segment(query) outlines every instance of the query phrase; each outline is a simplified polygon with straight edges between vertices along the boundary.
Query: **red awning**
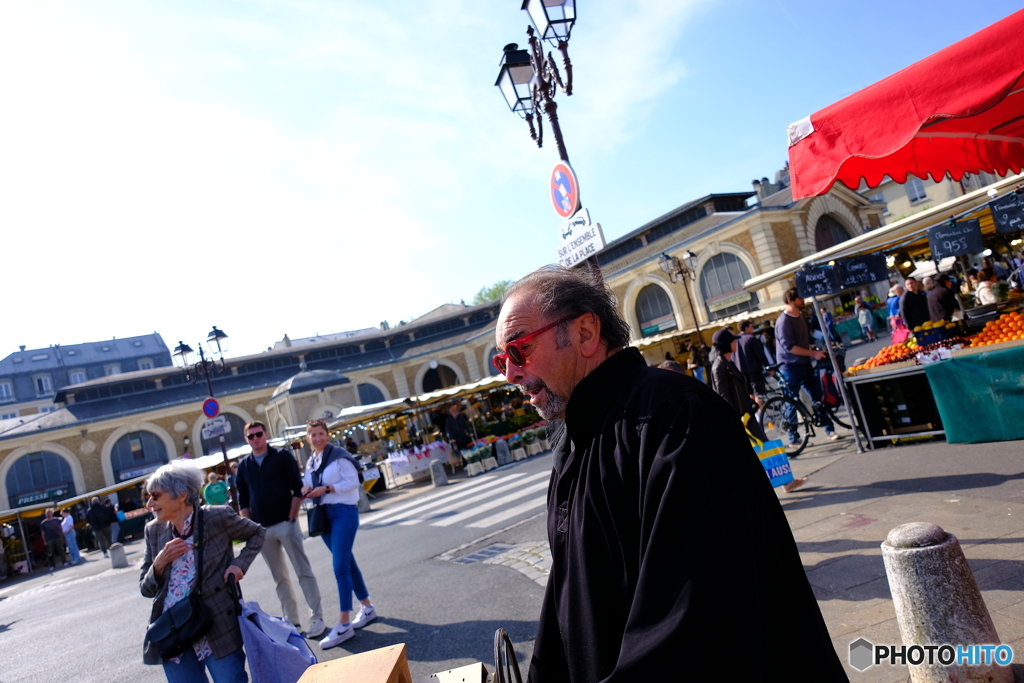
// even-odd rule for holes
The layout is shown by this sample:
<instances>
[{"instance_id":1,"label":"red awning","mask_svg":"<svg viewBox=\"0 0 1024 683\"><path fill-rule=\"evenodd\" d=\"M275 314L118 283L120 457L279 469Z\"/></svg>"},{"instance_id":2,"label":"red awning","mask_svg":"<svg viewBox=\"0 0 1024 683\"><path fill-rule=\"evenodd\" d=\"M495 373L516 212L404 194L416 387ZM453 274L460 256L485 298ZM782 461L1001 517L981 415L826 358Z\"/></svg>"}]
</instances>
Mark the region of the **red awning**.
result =
<instances>
[{"instance_id":1,"label":"red awning","mask_svg":"<svg viewBox=\"0 0 1024 683\"><path fill-rule=\"evenodd\" d=\"M938 180L948 173L958 181L965 172L1018 173L1024 165L1024 9L794 124L789 127L789 156L794 200L826 193L837 180L854 189L865 179L869 187L878 186L886 175L901 184L909 173Z\"/></svg>"}]
</instances>

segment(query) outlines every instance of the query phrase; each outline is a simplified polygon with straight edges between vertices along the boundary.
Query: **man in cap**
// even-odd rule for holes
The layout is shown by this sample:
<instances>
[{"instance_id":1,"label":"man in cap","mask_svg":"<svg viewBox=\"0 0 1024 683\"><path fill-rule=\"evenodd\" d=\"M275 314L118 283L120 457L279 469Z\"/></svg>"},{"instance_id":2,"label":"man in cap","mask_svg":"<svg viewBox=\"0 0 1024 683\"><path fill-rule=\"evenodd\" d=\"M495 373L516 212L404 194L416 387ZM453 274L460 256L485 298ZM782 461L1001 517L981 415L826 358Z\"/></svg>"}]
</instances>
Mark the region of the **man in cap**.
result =
<instances>
[{"instance_id":1,"label":"man in cap","mask_svg":"<svg viewBox=\"0 0 1024 683\"><path fill-rule=\"evenodd\" d=\"M726 662L752 681L778 677L777 638L801 643L800 657L786 660L786 681L847 681L809 585L785 515L734 411L705 385L684 375L649 367L637 349L628 347L631 330L616 309L612 293L583 271L548 265L517 282L505 293L497 327L495 364L511 383L518 384L541 415L557 422L548 500L548 534L553 560L529 673L531 683L578 681L638 681L705 677L707 662ZM744 624L742 648L723 636ZM728 481L729 496L721 495L721 481Z\"/></svg>"}]
</instances>

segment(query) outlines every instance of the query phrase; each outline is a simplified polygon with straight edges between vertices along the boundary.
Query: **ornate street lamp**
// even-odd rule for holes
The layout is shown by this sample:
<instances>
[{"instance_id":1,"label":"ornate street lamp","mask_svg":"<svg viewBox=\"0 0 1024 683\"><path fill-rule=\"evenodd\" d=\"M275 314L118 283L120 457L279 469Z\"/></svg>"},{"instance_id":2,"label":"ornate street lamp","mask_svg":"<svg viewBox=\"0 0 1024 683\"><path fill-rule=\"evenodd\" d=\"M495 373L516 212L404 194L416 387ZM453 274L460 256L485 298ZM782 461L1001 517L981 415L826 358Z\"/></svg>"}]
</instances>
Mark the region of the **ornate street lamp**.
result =
<instances>
[{"instance_id":1,"label":"ornate street lamp","mask_svg":"<svg viewBox=\"0 0 1024 683\"><path fill-rule=\"evenodd\" d=\"M222 355L228 349L228 335L214 325L207 337L207 344L216 344L218 359L207 359L202 344L198 344L199 360L193 364L189 364L194 350L181 340L172 355L179 360L187 380L196 385L200 379L205 379L209 397L215 398L212 382L213 376L222 374L227 369ZM220 435L220 441L226 478L230 488L232 506L238 513L238 504L237 491L230 477L230 468L224 436Z\"/></svg>"},{"instance_id":2,"label":"ornate street lamp","mask_svg":"<svg viewBox=\"0 0 1024 683\"><path fill-rule=\"evenodd\" d=\"M495 85L500 87L511 110L526 119L530 129L531 137L541 148L543 143L543 125L540 113L547 114L560 158L565 161L569 161L557 115L557 106L553 98L559 88L569 97L572 93L572 66L567 52L570 33L575 21L575 0L525 0L521 8L528 13L533 25L527 28L529 39L529 50L519 50L516 44L507 45L501 62L499 75ZM545 54L540 40L547 40L562 53L565 76L564 81L551 53Z\"/></svg>"},{"instance_id":3,"label":"ornate street lamp","mask_svg":"<svg viewBox=\"0 0 1024 683\"><path fill-rule=\"evenodd\" d=\"M694 318L695 327L700 345L704 345L702 333L699 323L699 318L689 288L689 282L696 281L696 268L698 260L696 255L688 249L684 254L685 264L679 258L662 253L659 260L659 265L662 271L669 275L672 282L677 284L682 281L689 306ZM712 386L710 365L708 356L702 353L708 386Z\"/></svg>"}]
</instances>

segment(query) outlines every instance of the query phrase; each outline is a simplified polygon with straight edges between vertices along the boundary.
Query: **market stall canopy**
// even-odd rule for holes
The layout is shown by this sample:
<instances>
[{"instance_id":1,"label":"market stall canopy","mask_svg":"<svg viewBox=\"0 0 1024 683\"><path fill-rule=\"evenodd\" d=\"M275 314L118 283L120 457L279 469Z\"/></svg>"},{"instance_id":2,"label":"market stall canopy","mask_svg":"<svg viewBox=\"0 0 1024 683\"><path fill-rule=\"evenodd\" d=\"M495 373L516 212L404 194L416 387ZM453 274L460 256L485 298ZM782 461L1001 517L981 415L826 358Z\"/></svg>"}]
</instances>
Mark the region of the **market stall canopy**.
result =
<instances>
[{"instance_id":1,"label":"market stall canopy","mask_svg":"<svg viewBox=\"0 0 1024 683\"><path fill-rule=\"evenodd\" d=\"M1024 165L1024 39L1024 9L870 86L789 126L789 156L794 200L826 193L838 179L850 188L858 188L863 179L870 188L879 185L886 176L903 184L909 172L922 179L929 175L938 182L947 172L957 181L967 172L1019 173Z\"/></svg>"},{"instance_id":2,"label":"market stall canopy","mask_svg":"<svg viewBox=\"0 0 1024 683\"><path fill-rule=\"evenodd\" d=\"M744 320L757 320L770 315L781 312L786 306L778 304L757 309L747 311L727 317L707 322L703 330L707 332L734 325ZM631 342L633 346L642 349L650 346L692 334L696 332L696 327L690 327L682 330L672 330Z\"/></svg>"},{"instance_id":3,"label":"market stall canopy","mask_svg":"<svg viewBox=\"0 0 1024 683\"><path fill-rule=\"evenodd\" d=\"M744 283L744 289L754 292L778 281L792 277L795 272L807 266L819 265L835 259L892 248L904 241L924 234L928 228L945 221L951 215L958 215L986 205L992 198L989 193L993 189L999 196L1011 190L1022 180L1019 176L1009 176L989 186L961 196L930 209L925 210L895 222L870 231L766 273L751 278Z\"/></svg>"}]
</instances>

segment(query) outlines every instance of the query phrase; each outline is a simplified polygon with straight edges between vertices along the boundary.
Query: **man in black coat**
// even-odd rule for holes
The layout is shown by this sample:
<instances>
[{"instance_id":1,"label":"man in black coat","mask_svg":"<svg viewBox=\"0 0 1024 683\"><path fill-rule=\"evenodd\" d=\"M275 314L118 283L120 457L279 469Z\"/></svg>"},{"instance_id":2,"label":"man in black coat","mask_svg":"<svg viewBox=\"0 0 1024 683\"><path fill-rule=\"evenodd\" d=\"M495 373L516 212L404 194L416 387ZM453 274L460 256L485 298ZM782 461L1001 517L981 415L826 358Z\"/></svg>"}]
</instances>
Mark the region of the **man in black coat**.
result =
<instances>
[{"instance_id":1,"label":"man in black coat","mask_svg":"<svg viewBox=\"0 0 1024 683\"><path fill-rule=\"evenodd\" d=\"M111 532L111 525L117 521L116 512L102 503L99 497L95 496L90 499L90 508L86 515L87 520L94 532L97 544L102 551L104 557L108 557L108 549L112 543Z\"/></svg>"},{"instance_id":2,"label":"man in black coat","mask_svg":"<svg viewBox=\"0 0 1024 683\"><path fill-rule=\"evenodd\" d=\"M950 288L950 279L948 275L942 274L936 280L935 286L926 294L930 320L933 322L950 321L954 312L959 306L954 293Z\"/></svg>"},{"instance_id":3,"label":"man in black coat","mask_svg":"<svg viewBox=\"0 0 1024 683\"><path fill-rule=\"evenodd\" d=\"M921 286L915 278L911 277L905 281L906 290L900 300L900 314L908 328L912 331L930 320L927 296L921 290Z\"/></svg>"},{"instance_id":4,"label":"man in black coat","mask_svg":"<svg viewBox=\"0 0 1024 683\"><path fill-rule=\"evenodd\" d=\"M615 307L612 293L583 271L547 266L516 282L505 295L496 331L497 361L509 382L517 384L542 416L558 421L548 499L548 534L553 560L529 671L530 683L619 682L703 679L711 666L726 666L744 681L847 681L804 571L787 519L734 411L705 385L690 377L649 367L637 349L627 348L631 331ZM779 639L799 645L799 656L779 657Z\"/></svg>"}]
</instances>

